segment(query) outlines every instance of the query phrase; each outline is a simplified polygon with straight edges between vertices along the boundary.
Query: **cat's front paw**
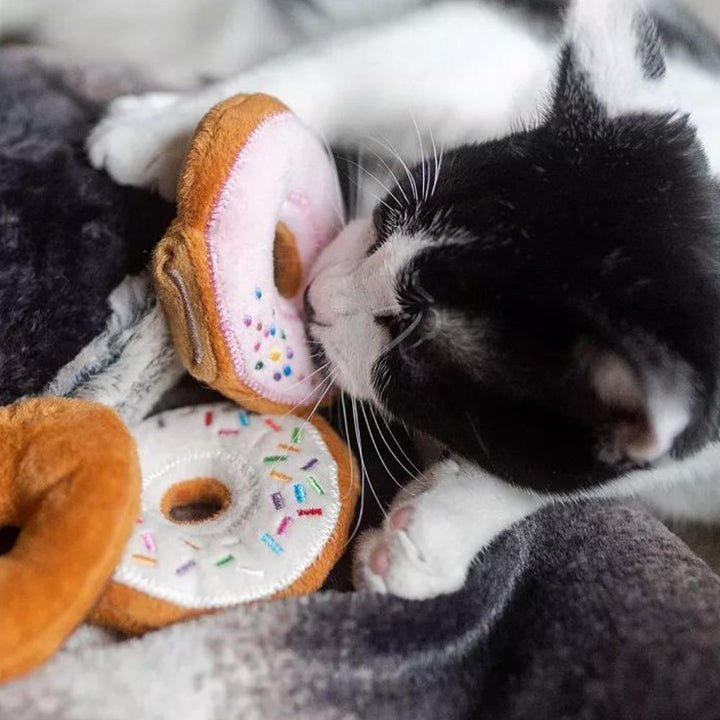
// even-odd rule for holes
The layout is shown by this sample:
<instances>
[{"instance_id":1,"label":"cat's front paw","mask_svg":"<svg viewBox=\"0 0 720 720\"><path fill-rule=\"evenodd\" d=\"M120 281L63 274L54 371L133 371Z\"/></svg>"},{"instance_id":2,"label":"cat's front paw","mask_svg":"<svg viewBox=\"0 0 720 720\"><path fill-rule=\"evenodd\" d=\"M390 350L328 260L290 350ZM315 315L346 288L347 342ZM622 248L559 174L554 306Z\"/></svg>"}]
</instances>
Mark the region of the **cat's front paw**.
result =
<instances>
[{"instance_id":1,"label":"cat's front paw","mask_svg":"<svg viewBox=\"0 0 720 720\"><path fill-rule=\"evenodd\" d=\"M392 594L411 599L424 599L456 591L464 584L474 551L465 546L452 513L443 512L442 504L437 505L431 493L422 493L408 500L406 494L386 519L382 529L368 531L360 538L355 556L354 577L356 587Z\"/></svg>"},{"instance_id":2,"label":"cat's front paw","mask_svg":"<svg viewBox=\"0 0 720 720\"><path fill-rule=\"evenodd\" d=\"M87 140L87 151L91 164L96 168L106 170L118 184L156 189L166 199L175 200L177 181L186 151L197 121L195 110L173 93L151 93L145 95L121 97L111 102L104 118L93 130Z\"/></svg>"}]
</instances>

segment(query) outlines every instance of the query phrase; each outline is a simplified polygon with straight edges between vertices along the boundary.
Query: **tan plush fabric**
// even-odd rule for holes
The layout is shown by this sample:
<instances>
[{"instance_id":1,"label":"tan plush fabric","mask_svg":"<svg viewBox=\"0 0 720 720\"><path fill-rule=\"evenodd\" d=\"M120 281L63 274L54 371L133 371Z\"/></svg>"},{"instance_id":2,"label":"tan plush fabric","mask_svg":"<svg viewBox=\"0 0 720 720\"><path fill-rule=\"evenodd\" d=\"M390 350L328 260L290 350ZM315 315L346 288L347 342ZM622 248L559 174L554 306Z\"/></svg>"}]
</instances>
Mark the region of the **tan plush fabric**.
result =
<instances>
[{"instance_id":1,"label":"tan plush fabric","mask_svg":"<svg viewBox=\"0 0 720 720\"><path fill-rule=\"evenodd\" d=\"M139 509L140 473L133 439L114 410L100 405L72 399L45 398L29 400L0 409L0 526L17 526L21 530L13 549L0 557L0 682L16 677L47 659L85 617L119 561Z\"/></svg>"}]
</instances>

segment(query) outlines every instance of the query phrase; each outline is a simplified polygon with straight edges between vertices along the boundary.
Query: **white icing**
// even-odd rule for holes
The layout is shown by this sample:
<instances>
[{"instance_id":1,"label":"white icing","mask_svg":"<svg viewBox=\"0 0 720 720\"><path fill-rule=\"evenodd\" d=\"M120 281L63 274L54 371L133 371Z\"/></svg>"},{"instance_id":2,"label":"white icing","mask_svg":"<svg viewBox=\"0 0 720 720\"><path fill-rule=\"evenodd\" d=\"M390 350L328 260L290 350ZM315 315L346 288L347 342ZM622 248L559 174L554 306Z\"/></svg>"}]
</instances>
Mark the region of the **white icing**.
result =
<instances>
[{"instance_id":1,"label":"white icing","mask_svg":"<svg viewBox=\"0 0 720 720\"><path fill-rule=\"evenodd\" d=\"M266 597L294 582L317 558L337 525L341 503L336 464L316 427L294 416L250 414L232 404L223 403L166 411L143 422L135 431L143 477L142 513L113 579L147 594L187 608L211 608L228 606ZM198 523L176 523L162 515L161 500L169 488L177 483L199 477L215 478L230 491L230 506L218 517ZM277 554L260 538L266 535L283 549ZM281 492L285 507L276 508L271 494ZM297 501L294 485L299 484L304 489L305 501ZM289 482L269 476L272 469L293 479ZM298 510L321 509L322 515L298 515ZM301 428L302 440L292 443L294 428ZM283 534L277 533L285 517L291 518ZM299 448L298 453L280 448L281 443ZM270 456L287 456L286 460L264 462ZM301 469L314 459L318 461L308 470ZM219 566L215 564L231 555L232 559ZM279 430L272 429L265 420L275 423ZM310 481L314 476L323 493Z\"/></svg>"}]
</instances>

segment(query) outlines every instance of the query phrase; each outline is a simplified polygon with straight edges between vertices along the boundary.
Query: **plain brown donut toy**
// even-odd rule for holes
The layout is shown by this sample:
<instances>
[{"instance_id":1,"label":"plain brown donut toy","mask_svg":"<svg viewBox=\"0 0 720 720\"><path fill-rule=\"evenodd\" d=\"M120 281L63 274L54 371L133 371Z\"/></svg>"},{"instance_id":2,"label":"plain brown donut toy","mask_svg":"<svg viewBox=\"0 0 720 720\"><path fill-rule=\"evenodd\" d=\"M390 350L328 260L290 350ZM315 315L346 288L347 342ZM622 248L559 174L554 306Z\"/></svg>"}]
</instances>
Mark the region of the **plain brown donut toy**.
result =
<instances>
[{"instance_id":1,"label":"plain brown donut toy","mask_svg":"<svg viewBox=\"0 0 720 720\"><path fill-rule=\"evenodd\" d=\"M44 398L25 401L0 409L0 537L6 539L0 553L0 682L14 678L48 658L89 612L119 560L136 519L140 490L140 475L134 441L117 414L107 407L79 400Z\"/></svg>"}]
</instances>

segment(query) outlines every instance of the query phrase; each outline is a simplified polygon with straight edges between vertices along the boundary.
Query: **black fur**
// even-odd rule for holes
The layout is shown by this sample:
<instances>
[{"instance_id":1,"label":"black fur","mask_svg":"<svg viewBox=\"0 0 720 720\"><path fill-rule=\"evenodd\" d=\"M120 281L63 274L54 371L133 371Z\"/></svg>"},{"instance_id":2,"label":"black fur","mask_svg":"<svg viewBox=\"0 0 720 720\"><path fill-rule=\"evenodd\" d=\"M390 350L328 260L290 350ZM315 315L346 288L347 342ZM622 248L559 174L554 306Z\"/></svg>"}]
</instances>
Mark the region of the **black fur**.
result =
<instances>
[{"instance_id":1,"label":"black fur","mask_svg":"<svg viewBox=\"0 0 720 720\"><path fill-rule=\"evenodd\" d=\"M406 331L407 337L376 363L374 382L385 407L505 479L539 490L564 491L587 487L620 475L629 466L598 460L598 445L604 432L626 419L626 409L603 405L594 392L578 348L598 348L624 360L642 377L645 372L664 373L668 363L690 367L692 421L675 443L671 454L679 458L694 452L717 435L720 395L720 189L709 173L704 154L686 117L635 115L611 119L590 90L569 49L565 52L553 107L541 126L497 141L457 149L446 158L435 195L415 213L392 212L380 204L374 220L381 244L389 228L436 238L434 243L415 257L397 282L403 315L382 321L396 338ZM469 351L466 338L475 338Z\"/></svg>"},{"instance_id":2,"label":"black fur","mask_svg":"<svg viewBox=\"0 0 720 720\"><path fill-rule=\"evenodd\" d=\"M171 217L171 207L146 193L119 187L106 176L87 165L83 144L102 107L77 96L56 77L5 51L0 54L0 404L6 404L23 395L40 391L62 366L103 329L109 312L107 296L126 274L137 272L146 264L150 250Z\"/></svg>"}]
</instances>

